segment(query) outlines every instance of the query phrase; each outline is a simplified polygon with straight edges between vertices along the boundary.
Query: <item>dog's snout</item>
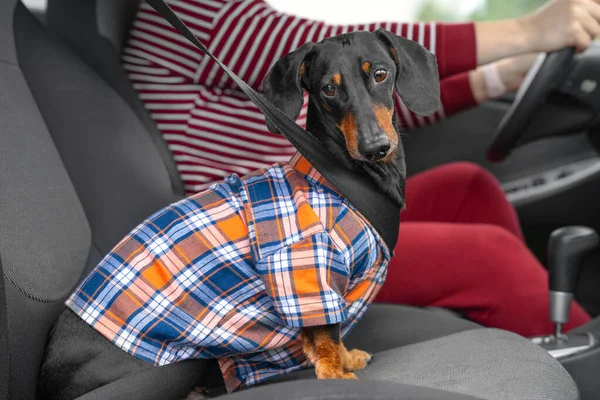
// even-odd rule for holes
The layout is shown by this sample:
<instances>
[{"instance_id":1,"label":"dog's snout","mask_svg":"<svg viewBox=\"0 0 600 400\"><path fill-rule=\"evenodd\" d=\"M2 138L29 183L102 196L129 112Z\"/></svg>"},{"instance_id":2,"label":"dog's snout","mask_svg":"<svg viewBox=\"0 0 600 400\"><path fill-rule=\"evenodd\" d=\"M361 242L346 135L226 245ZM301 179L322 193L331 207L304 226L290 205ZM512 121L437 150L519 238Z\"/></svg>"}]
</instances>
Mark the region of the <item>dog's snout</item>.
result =
<instances>
[{"instance_id":1,"label":"dog's snout","mask_svg":"<svg viewBox=\"0 0 600 400\"><path fill-rule=\"evenodd\" d=\"M361 153L367 160L372 162L377 161L387 156L389 150L391 146L389 141L384 134L376 139L362 146Z\"/></svg>"}]
</instances>

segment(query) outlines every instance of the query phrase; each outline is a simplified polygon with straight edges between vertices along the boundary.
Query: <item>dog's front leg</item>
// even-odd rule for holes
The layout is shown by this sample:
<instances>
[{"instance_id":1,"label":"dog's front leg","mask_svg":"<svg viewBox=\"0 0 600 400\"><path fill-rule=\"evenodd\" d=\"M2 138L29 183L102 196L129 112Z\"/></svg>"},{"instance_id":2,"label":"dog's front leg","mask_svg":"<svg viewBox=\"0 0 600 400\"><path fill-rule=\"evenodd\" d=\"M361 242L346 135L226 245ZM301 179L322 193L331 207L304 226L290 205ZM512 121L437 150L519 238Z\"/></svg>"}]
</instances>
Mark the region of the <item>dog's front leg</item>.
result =
<instances>
[{"instance_id":1,"label":"dog's front leg","mask_svg":"<svg viewBox=\"0 0 600 400\"><path fill-rule=\"evenodd\" d=\"M356 374L349 372L345 373L340 353L342 346L340 338L340 324L333 324L302 328L303 349L307 358L315 367L315 371L318 379L357 379Z\"/></svg>"}]
</instances>

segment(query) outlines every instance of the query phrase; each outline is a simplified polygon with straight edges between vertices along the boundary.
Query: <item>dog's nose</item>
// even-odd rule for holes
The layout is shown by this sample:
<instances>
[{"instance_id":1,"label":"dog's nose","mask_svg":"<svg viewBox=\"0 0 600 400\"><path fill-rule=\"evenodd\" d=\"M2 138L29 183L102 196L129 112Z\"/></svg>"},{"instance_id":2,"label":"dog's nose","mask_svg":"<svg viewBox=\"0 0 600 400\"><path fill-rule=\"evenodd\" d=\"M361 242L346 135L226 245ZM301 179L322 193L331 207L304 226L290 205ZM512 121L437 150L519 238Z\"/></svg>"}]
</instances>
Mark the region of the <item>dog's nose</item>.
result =
<instances>
[{"instance_id":1,"label":"dog's nose","mask_svg":"<svg viewBox=\"0 0 600 400\"><path fill-rule=\"evenodd\" d=\"M363 146L361 153L367 160L372 162L377 161L385 157L390 149L390 144L386 136L385 136Z\"/></svg>"}]
</instances>

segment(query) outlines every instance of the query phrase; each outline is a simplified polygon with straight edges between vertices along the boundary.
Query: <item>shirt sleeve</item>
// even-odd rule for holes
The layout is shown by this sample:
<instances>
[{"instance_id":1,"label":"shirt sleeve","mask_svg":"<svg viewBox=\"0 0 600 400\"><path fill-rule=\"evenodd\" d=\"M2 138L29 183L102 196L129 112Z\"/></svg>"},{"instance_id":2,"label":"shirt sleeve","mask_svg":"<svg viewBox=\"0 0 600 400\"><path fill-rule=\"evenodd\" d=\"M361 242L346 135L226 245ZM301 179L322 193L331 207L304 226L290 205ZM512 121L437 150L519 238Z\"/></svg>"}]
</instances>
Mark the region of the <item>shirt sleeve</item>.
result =
<instances>
[{"instance_id":1,"label":"shirt sleeve","mask_svg":"<svg viewBox=\"0 0 600 400\"><path fill-rule=\"evenodd\" d=\"M276 311L286 325L293 327L300 327L340 323L347 318L346 304L343 295L349 281L349 270L342 255L337 249L326 232L320 232L281 249L259 261L257 267L268 294L272 300Z\"/></svg>"},{"instance_id":2,"label":"shirt sleeve","mask_svg":"<svg viewBox=\"0 0 600 400\"><path fill-rule=\"evenodd\" d=\"M450 76L441 81L441 99L443 106L444 104L446 114L450 115L463 110L476 106L477 102L473 94L469 78L469 71Z\"/></svg>"}]
</instances>

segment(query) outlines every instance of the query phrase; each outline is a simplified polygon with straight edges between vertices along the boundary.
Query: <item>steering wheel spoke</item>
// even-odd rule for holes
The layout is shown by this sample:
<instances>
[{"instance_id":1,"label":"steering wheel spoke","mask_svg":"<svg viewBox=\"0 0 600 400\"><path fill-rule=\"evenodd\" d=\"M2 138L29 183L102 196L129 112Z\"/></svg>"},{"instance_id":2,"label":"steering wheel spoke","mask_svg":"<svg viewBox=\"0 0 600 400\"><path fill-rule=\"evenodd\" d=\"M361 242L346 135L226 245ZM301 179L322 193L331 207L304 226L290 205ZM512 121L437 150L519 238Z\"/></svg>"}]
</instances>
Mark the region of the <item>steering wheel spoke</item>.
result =
<instances>
[{"instance_id":1,"label":"steering wheel spoke","mask_svg":"<svg viewBox=\"0 0 600 400\"><path fill-rule=\"evenodd\" d=\"M541 55L528 73L515 97L514 102L498 126L495 136L487 152L487 159L492 162L499 162L505 159L519 142L523 142L521 137L534 112L546 99L549 95L568 75L575 53L574 48L566 48L555 52Z\"/></svg>"}]
</instances>

